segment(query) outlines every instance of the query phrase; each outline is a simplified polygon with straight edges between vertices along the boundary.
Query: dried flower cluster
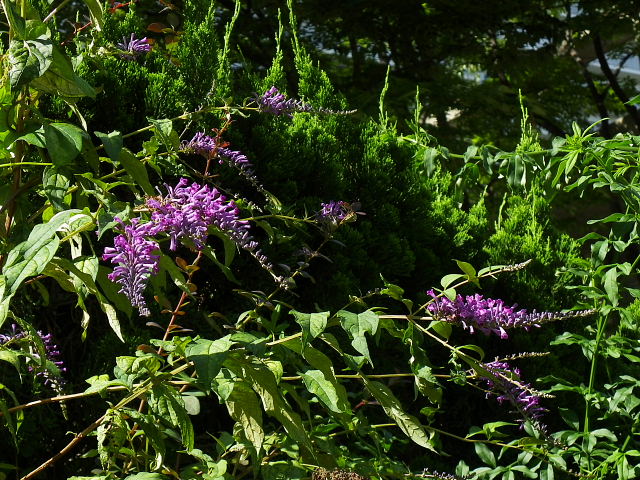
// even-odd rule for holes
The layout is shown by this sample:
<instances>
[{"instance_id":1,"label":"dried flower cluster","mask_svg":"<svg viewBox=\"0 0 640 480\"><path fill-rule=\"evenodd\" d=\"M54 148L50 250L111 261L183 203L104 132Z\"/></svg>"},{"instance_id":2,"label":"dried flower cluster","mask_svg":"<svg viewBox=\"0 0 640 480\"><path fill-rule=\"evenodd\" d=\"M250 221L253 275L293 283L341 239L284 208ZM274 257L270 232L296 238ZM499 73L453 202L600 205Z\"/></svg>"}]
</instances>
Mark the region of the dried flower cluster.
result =
<instances>
[{"instance_id":1,"label":"dried flower cluster","mask_svg":"<svg viewBox=\"0 0 640 480\"><path fill-rule=\"evenodd\" d=\"M529 312L525 309L517 310L517 304L509 307L501 299L486 299L480 294L465 296L457 295L454 301L444 296L437 296L433 290L426 292L435 299L427 307L429 311L436 319L462 325L466 329L475 334L476 329L486 334L495 333L504 339L508 338L507 329L522 328L526 330L532 327L539 327L543 324L562 319L589 315L594 314L593 310L574 311L566 313L554 312Z\"/></svg>"}]
</instances>

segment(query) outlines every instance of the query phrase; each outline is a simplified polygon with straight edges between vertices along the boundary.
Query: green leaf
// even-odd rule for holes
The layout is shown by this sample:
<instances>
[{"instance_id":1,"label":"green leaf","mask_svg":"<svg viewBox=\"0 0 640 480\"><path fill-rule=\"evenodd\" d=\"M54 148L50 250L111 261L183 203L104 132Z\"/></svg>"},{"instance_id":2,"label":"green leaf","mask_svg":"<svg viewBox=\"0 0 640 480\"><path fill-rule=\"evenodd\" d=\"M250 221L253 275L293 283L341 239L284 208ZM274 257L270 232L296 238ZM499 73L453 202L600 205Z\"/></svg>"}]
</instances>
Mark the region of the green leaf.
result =
<instances>
[{"instance_id":1,"label":"green leaf","mask_svg":"<svg viewBox=\"0 0 640 480\"><path fill-rule=\"evenodd\" d=\"M617 267L613 267L606 272L604 279L604 288L608 298L613 306L617 306L619 300L618 283L617 279L618 275Z\"/></svg>"},{"instance_id":2,"label":"green leaf","mask_svg":"<svg viewBox=\"0 0 640 480\"><path fill-rule=\"evenodd\" d=\"M54 164L59 167L70 164L81 152L83 145L83 140L86 135L84 131L74 125L67 123L51 123L45 125L44 131L46 146Z\"/></svg>"},{"instance_id":3,"label":"green leaf","mask_svg":"<svg viewBox=\"0 0 640 480\"><path fill-rule=\"evenodd\" d=\"M149 398L149 405L152 410L172 425L180 429L182 441L183 445L189 450L193 448L194 444L194 433L193 426L184 405L182 397L172 388L162 384L154 385Z\"/></svg>"},{"instance_id":4,"label":"green leaf","mask_svg":"<svg viewBox=\"0 0 640 480\"><path fill-rule=\"evenodd\" d=\"M95 0L84 0L84 2L87 6L91 15L92 25L97 31L101 31L103 27L103 20L102 3Z\"/></svg>"},{"instance_id":5,"label":"green leaf","mask_svg":"<svg viewBox=\"0 0 640 480\"><path fill-rule=\"evenodd\" d=\"M70 99L88 96L94 98L96 94L95 90L84 80L75 74L70 61L59 48L53 47L53 60L48 70L41 76L31 81L30 86L42 92L54 95L58 95Z\"/></svg>"},{"instance_id":6,"label":"green leaf","mask_svg":"<svg viewBox=\"0 0 640 480\"><path fill-rule=\"evenodd\" d=\"M465 275L461 274L449 274L442 277L441 282L441 286L445 289L446 289L454 283L461 279L465 277Z\"/></svg>"},{"instance_id":7,"label":"green leaf","mask_svg":"<svg viewBox=\"0 0 640 480\"><path fill-rule=\"evenodd\" d=\"M435 452L434 448L431 441L424 428L416 417L405 412L398 400L387 386L379 382L369 380L366 376L361 375L366 387L370 392L382 406L385 412L412 441L421 446Z\"/></svg>"},{"instance_id":8,"label":"green leaf","mask_svg":"<svg viewBox=\"0 0 640 480\"><path fill-rule=\"evenodd\" d=\"M488 448L486 444L482 443L475 443L474 446L477 455L484 463L493 467L496 467L496 461L495 456L492 451Z\"/></svg>"},{"instance_id":9,"label":"green leaf","mask_svg":"<svg viewBox=\"0 0 640 480\"><path fill-rule=\"evenodd\" d=\"M23 40L27 38L26 33L26 21L20 15L16 10L14 3L10 1L7 1L2 3L5 10L4 12L8 20L9 26L13 33L17 39Z\"/></svg>"},{"instance_id":10,"label":"green leaf","mask_svg":"<svg viewBox=\"0 0 640 480\"><path fill-rule=\"evenodd\" d=\"M65 201L65 197L70 186L71 178L70 172L66 168L53 165L45 168L43 172L43 186L45 195L52 205L55 210L61 211L69 208L69 205Z\"/></svg>"},{"instance_id":11,"label":"green leaf","mask_svg":"<svg viewBox=\"0 0 640 480\"><path fill-rule=\"evenodd\" d=\"M0 361L4 361L9 363L14 366L18 373L20 373L20 363L19 356L16 351L9 349L0 349Z\"/></svg>"},{"instance_id":12,"label":"green leaf","mask_svg":"<svg viewBox=\"0 0 640 480\"><path fill-rule=\"evenodd\" d=\"M25 40L12 40L9 47L9 79L12 89L16 89L21 86L43 75L52 64L53 56L53 45L51 41L51 35L48 27L39 21L30 20L26 22Z\"/></svg>"},{"instance_id":13,"label":"green leaf","mask_svg":"<svg viewBox=\"0 0 640 480\"><path fill-rule=\"evenodd\" d=\"M344 402L341 401L336 390L334 383L327 379L322 371L309 369L301 374L303 380L308 391L314 395L330 410L336 413L349 413L351 409L345 409Z\"/></svg>"},{"instance_id":14,"label":"green leaf","mask_svg":"<svg viewBox=\"0 0 640 480\"><path fill-rule=\"evenodd\" d=\"M114 131L108 134L96 131L94 133L100 140L103 143L105 150L111 159L115 162L119 161L120 157L120 153L123 147L123 139L121 133L118 131Z\"/></svg>"},{"instance_id":15,"label":"green leaf","mask_svg":"<svg viewBox=\"0 0 640 480\"><path fill-rule=\"evenodd\" d=\"M133 419L144 432L154 449L160 457L165 457L166 450L163 435L157 425L157 421L152 416L143 414L134 409L124 407L122 412Z\"/></svg>"},{"instance_id":16,"label":"green leaf","mask_svg":"<svg viewBox=\"0 0 640 480\"><path fill-rule=\"evenodd\" d=\"M262 412L259 400L257 396L247 383L243 381L236 381L233 390L225 402L230 415L242 428L245 436L251 443L254 447L256 456L259 456L264 442L264 431L262 427Z\"/></svg>"},{"instance_id":17,"label":"green leaf","mask_svg":"<svg viewBox=\"0 0 640 480\"><path fill-rule=\"evenodd\" d=\"M198 379L198 383L207 391L211 391L212 383L219 372L223 363L227 357L228 351L234 343L230 339L230 335L215 340L199 339L187 345L186 352L187 359L194 363Z\"/></svg>"},{"instance_id":18,"label":"green leaf","mask_svg":"<svg viewBox=\"0 0 640 480\"><path fill-rule=\"evenodd\" d=\"M172 121L168 119L159 119L157 120L149 118L148 119L154 127L154 131L159 138L162 143L164 144L168 151L176 150L179 146L179 139L177 134L173 129L172 125Z\"/></svg>"},{"instance_id":19,"label":"green leaf","mask_svg":"<svg viewBox=\"0 0 640 480\"><path fill-rule=\"evenodd\" d=\"M147 171L143 163L139 160L127 149L123 148L121 151L119 160L121 164L137 185L141 186L146 195L154 195L157 193L154 189L149 181Z\"/></svg>"},{"instance_id":20,"label":"green leaf","mask_svg":"<svg viewBox=\"0 0 640 480\"><path fill-rule=\"evenodd\" d=\"M168 477L159 473L147 472L138 472L138 473L125 477L124 480L168 480Z\"/></svg>"},{"instance_id":21,"label":"green leaf","mask_svg":"<svg viewBox=\"0 0 640 480\"><path fill-rule=\"evenodd\" d=\"M280 392L274 374L265 366L259 363L255 363L244 357L242 358L234 357L234 362L227 362L226 366L237 376L248 382L261 399L265 412L280 422L293 440L298 443L301 448L305 449L313 455L313 446L299 415L293 411Z\"/></svg>"},{"instance_id":22,"label":"green leaf","mask_svg":"<svg viewBox=\"0 0 640 480\"><path fill-rule=\"evenodd\" d=\"M342 327L348 333L352 340L351 343L355 350L364 356L373 367L373 363L369 351L367 342L365 336L365 332L375 336L377 331L379 320L377 314L369 310L359 314L352 313L341 309L336 315L340 321Z\"/></svg>"},{"instance_id":23,"label":"green leaf","mask_svg":"<svg viewBox=\"0 0 640 480\"><path fill-rule=\"evenodd\" d=\"M326 327L330 312L322 312L309 314L291 310L291 313L294 317L296 321L302 328L302 339L303 345L309 344L310 340L314 339L324 331Z\"/></svg>"},{"instance_id":24,"label":"green leaf","mask_svg":"<svg viewBox=\"0 0 640 480\"><path fill-rule=\"evenodd\" d=\"M3 398L0 398L0 412L2 412L2 417L13 440L13 444L18 448L18 439L16 429L16 427L13 422L13 418L12 418L6 403ZM6 387L4 385L0 384L0 389L5 389Z\"/></svg>"}]
</instances>

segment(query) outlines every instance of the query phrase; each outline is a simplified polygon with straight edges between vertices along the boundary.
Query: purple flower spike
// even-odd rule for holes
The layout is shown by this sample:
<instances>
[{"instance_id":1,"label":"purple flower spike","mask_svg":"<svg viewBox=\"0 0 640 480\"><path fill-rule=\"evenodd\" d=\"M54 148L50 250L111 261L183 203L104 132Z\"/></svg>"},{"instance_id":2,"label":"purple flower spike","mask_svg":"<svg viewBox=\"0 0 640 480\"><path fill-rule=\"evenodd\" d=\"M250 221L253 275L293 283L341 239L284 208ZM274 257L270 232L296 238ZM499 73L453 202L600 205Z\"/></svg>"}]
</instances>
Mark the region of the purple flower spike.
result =
<instances>
[{"instance_id":1,"label":"purple flower spike","mask_svg":"<svg viewBox=\"0 0 640 480\"><path fill-rule=\"evenodd\" d=\"M46 360L57 368L52 369L48 366L43 370L37 372L37 375L42 378L45 385L52 388L56 392L61 393L64 386L65 382L61 375L67 371L60 357L59 347L54 343L52 335L37 331L38 335L44 344ZM19 342L27 337L27 334L14 323L9 334L0 334L0 345L12 344L5 348L19 347ZM30 372L34 371L34 367L28 366ZM34 356L39 359L39 355L29 352Z\"/></svg>"},{"instance_id":2,"label":"purple flower spike","mask_svg":"<svg viewBox=\"0 0 640 480\"><path fill-rule=\"evenodd\" d=\"M225 232L241 247L252 251L257 245L249 234L249 222L239 220L239 210L233 201L226 201L219 191L206 185L202 186L194 182L190 186L188 179L182 178L175 187L166 186L168 194L160 199L151 198L147 202L147 206L153 210L151 220L156 226L157 231L167 232L171 237L170 249L175 250L180 240L185 237L190 239L198 250L202 249L207 238L209 226L214 226Z\"/></svg>"},{"instance_id":3,"label":"purple flower spike","mask_svg":"<svg viewBox=\"0 0 640 480\"><path fill-rule=\"evenodd\" d=\"M292 118L294 112L304 112L326 114L350 114L355 112L355 110L343 111L335 111L323 108L316 108L299 100L289 99L283 94L273 85L268 91L254 99L258 106L258 110L263 113L267 113L278 116L282 114Z\"/></svg>"},{"instance_id":4,"label":"purple flower spike","mask_svg":"<svg viewBox=\"0 0 640 480\"><path fill-rule=\"evenodd\" d=\"M514 328L522 328L526 330L532 327L540 327L542 324L557 320L568 318L592 315L595 310L586 310L563 313L557 312L538 312L534 311L530 313L525 309L516 310L517 305L507 306L501 299L485 299L479 294L468 296L457 295L454 302L444 296L438 297L432 289L426 292L435 299L428 305L428 309L435 319L461 325L472 333L477 329L485 334L495 333L503 339L509 338L506 330Z\"/></svg>"},{"instance_id":5,"label":"purple flower spike","mask_svg":"<svg viewBox=\"0 0 640 480\"><path fill-rule=\"evenodd\" d=\"M309 112L313 110L311 106L300 101L297 101L293 99L287 99L285 95L279 92L275 86L272 86L269 90L262 95L256 98L256 102L260 112L272 114L277 116L281 115L285 115L292 117L294 112Z\"/></svg>"},{"instance_id":6,"label":"purple flower spike","mask_svg":"<svg viewBox=\"0 0 640 480\"><path fill-rule=\"evenodd\" d=\"M116 218L123 229L123 234L117 236L114 241L114 247L106 247L102 259L108 260L117 265L112 273L107 277L122 286L120 292L127 296L134 307L138 307L141 315L149 316L150 312L146 305L143 295L149 276L158 273L159 255L151 253L159 249L158 243L145 237L158 233L158 229L150 223L140 224L140 218L131 219L131 225L125 225L121 220Z\"/></svg>"},{"instance_id":7,"label":"purple flower spike","mask_svg":"<svg viewBox=\"0 0 640 480\"><path fill-rule=\"evenodd\" d=\"M512 368L507 362L496 361L481 365L492 375L484 378L488 391L487 396L496 396L498 403L502 404L506 402L514 406L521 415L523 420L529 420L540 430L545 431L546 428L541 421L542 417L548 410L540 405L541 398L540 394L534 391L530 385L522 382L520 370L516 367Z\"/></svg>"},{"instance_id":8,"label":"purple flower spike","mask_svg":"<svg viewBox=\"0 0 640 480\"><path fill-rule=\"evenodd\" d=\"M203 156L207 158L217 150L216 140L212 137L207 135L203 132L197 132L193 138L188 142L183 142L181 146L182 151L192 152Z\"/></svg>"},{"instance_id":9,"label":"purple flower spike","mask_svg":"<svg viewBox=\"0 0 640 480\"><path fill-rule=\"evenodd\" d=\"M123 42L117 44L118 48L125 51L129 52L129 54L124 54L123 57L127 59L132 60L136 58L139 54L149 52L151 49L151 45L147 37L140 39L136 39L134 33L132 33L129 40L123 37Z\"/></svg>"}]
</instances>

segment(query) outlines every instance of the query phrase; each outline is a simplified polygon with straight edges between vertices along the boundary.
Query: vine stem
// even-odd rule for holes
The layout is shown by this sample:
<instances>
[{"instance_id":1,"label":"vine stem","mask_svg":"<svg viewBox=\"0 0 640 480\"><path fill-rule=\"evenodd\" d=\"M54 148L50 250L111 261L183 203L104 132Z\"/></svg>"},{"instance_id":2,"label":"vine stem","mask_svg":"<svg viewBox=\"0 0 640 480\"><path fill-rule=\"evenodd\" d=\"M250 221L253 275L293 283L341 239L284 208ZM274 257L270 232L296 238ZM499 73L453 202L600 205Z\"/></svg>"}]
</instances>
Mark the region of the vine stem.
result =
<instances>
[{"instance_id":1,"label":"vine stem","mask_svg":"<svg viewBox=\"0 0 640 480\"><path fill-rule=\"evenodd\" d=\"M64 448L23 477L19 480L29 480L33 478L65 456L83 439L102 424L106 417L106 413L94 421L81 432L77 434ZM145 393L154 385L152 379L148 379L140 385L139 389L123 399L110 410L118 410ZM177 368L170 372L171 375L175 375L183 371L192 366L191 361Z\"/></svg>"},{"instance_id":2,"label":"vine stem","mask_svg":"<svg viewBox=\"0 0 640 480\"><path fill-rule=\"evenodd\" d=\"M62 402L89 397L99 394L105 390L98 390L90 392L82 392L71 394L63 395L37 400L12 407L7 409L7 413L11 413L43 405ZM104 389L109 392L127 390L127 386L112 386ZM190 385L190 382L182 381L169 381L170 384L183 387ZM136 384L133 388L138 388L142 384ZM3 412L0 412L0 417L4 416Z\"/></svg>"}]
</instances>

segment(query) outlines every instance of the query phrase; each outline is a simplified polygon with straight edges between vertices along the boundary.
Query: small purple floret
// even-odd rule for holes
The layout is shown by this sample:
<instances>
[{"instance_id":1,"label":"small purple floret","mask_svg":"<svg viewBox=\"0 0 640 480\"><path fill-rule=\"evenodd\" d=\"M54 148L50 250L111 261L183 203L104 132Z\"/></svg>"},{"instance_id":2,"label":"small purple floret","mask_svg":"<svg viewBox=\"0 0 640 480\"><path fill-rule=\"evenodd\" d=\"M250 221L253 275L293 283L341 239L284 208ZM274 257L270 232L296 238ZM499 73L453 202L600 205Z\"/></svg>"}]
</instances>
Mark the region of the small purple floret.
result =
<instances>
[{"instance_id":1,"label":"small purple floret","mask_svg":"<svg viewBox=\"0 0 640 480\"><path fill-rule=\"evenodd\" d=\"M542 417L548 410L540 405L541 398L532 388L529 384L521 382L521 371L516 367L511 367L507 362L496 361L481 365L492 375L489 377L485 377L486 385L489 391L488 396L496 396L497 401L501 404L507 402L514 406L525 420L529 420L540 429L544 430L545 426L541 422Z\"/></svg>"},{"instance_id":2,"label":"small purple floret","mask_svg":"<svg viewBox=\"0 0 640 480\"><path fill-rule=\"evenodd\" d=\"M60 393L65 383L61 376L61 374L67 371L61 358L59 348L55 343L51 334L45 334L40 331L36 332L44 344L46 360L54 365L57 370L53 370L49 368L45 368L44 370L37 372L37 375L42 378L45 385L52 388L56 392ZM9 334L0 334L0 345L5 345L10 343L17 342L27 337L27 334L14 323ZM29 365L29 371L33 372L34 368ZM39 358L38 354L32 354L37 358Z\"/></svg>"},{"instance_id":3,"label":"small purple floret","mask_svg":"<svg viewBox=\"0 0 640 480\"><path fill-rule=\"evenodd\" d=\"M435 299L427 307L435 319L461 325L472 333L477 329L485 334L495 333L503 339L509 338L506 330L514 328L522 328L526 330L532 327L539 327L545 323L566 318L591 315L595 312L591 310L576 311L564 313L556 312L538 312L534 311L530 313L525 309L517 310L517 304L509 307L501 299L486 299L480 294L465 296L457 295L454 302L444 296L437 296L433 290L426 292Z\"/></svg>"},{"instance_id":4,"label":"small purple floret","mask_svg":"<svg viewBox=\"0 0 640 480\"><path fill-rule=\"evenodd\" d=\"M294 112L308 112L313 111L313 107L298 100L291 99L287 99L285 95L279 92L275 86L272 86L269 90L262 95L257 97L256 100L260 112L267 113L278 116L281 115L292 117Z\"/></svg>"},{"instance_id":5,"label":"small purple floret","mask_svg":"<svg viewBox=\"0 0 640 480\"><path fill-rule=\"evenodd\" d=\"M114 241L114 247L106 247L103 256L103 260L110 260L113 264L117 264L112 273L108 275L109 279L121 285L121 293L125 294L133 306L138 307L141 315L149 316L150 312L146 305L143 293L150 275L157 274L160 256L152 252L159 249L158 243L146 237L157 234L159 230L155 225L149 223L141 224L139 218L132 219L130 225L125 225L120 219L116 218L123 230L122 234L117 236Z\"/></svg>"},{"instance_id":6,"label":"small purple floret","mask_svg":"<svg viewBox=\"0 0 640 480\"><path fill-rule=\"evenodd\" d=\"M168 233L171 239L170 249L175 250L180 240L185 237L190 239L198 250L202 249L207 238L209 226L215 226L229 235L237 244L243 248L251 250L258 246L249 233L249 222L239 220L239 210L233 201L227 201L223 195L215 188L195 183L190 184L186 178L182 178L175 187L165 186L169 194L159 199L151 198L147 201L147 206L153 210L151 220L155 225L156 230Z\"/></svg>"},{"instance_id":7,"label":"small purple floret","mask_svg":"<svg viewBox=\"0 0 640 480\"><path fill-rule=\"evenodd\" d=\"M132 33L129 40L123 37L123 42L117 44L118 48L125 51L129 52L129 54L124 54L123 57L131 60L136 58L139 54L149 52L151 49L151 45L147 37L140 39L136 39L135 35L136 34Z\"/></svg>"}]
</instances>

